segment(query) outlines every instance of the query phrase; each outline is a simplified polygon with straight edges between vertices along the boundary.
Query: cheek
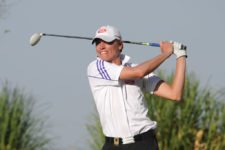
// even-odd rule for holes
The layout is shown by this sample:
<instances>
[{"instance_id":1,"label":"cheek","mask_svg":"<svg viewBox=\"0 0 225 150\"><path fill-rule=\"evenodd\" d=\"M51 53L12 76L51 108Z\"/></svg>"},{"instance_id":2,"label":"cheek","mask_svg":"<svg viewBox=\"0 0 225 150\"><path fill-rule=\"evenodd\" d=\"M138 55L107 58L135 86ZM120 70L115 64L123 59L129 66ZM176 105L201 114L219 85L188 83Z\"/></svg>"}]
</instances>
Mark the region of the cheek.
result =
<instances>
[{"instance_id":1,"label":"cheek","mask_svg":"<svg viewBox=\"0 0 225 150\"><path fill-rule=\"evenodd\" d=\"M100 48L99 50L96 46L96 53L99 54L100 52Z\"/></svg>"},{"instance_id":2,"label":"cheek","mask_svg":"<svg viewBox=\"0 0 225 150\"><path fill-rule=\"evenodd\" d=\"M116 47L116 50L114 51L116 54L120 54L121 51L119 47Z\"/></svg>"},{"instance_id":3,"label":"cheek","mask_svg":"<svg viewBox=\"0 0 225 150\"><path fill-rule=\"evenodd\" d=\"M116 47L115 49L111 49L110 52L112 55L117 56L118 56L120 52Z\"/></svg>"}]
</instances>

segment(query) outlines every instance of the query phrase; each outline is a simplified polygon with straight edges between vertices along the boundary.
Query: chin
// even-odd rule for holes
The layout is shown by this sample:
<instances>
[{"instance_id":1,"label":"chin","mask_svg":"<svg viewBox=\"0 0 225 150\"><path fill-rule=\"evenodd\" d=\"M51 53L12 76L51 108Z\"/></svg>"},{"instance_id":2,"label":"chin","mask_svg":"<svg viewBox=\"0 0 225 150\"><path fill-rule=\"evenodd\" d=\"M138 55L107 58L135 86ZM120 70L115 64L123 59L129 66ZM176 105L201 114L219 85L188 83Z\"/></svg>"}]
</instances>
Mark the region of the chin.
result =
<instances>
[{"instance_id":1,"label":"chin","mask_svg":"<svg viewBox=\"0 0 225 150\"><path fill-rule=\"evenodd\" d=\"M101 59L108 62L112 62L112 60L108 59Z\"/></svg>"},{"instance_id":2,"label":"chin","mask_svg":"<svg viewBox=\"0 0 225 150\"><path fill-rule=\"evenodd\" d=\"M101 59L105 61L110 62L112 61L110 58L106 57L100 57Z\"/></svg>"}]
</instances>

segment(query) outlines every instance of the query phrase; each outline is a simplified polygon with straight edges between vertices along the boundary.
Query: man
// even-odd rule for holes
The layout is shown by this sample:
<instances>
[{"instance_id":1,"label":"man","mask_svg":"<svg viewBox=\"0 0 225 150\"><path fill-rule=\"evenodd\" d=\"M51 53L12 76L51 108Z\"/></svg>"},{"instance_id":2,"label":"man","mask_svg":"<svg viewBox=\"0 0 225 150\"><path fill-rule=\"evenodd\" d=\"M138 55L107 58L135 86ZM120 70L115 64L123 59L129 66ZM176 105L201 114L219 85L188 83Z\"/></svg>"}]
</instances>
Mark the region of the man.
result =
<instances>
[{"instance_id":1,"label":"man","mask_svg":"<svg viewBox=\"0 0 225 150\"><path fill-rule=\"evenodd\" d=\"M146 61L138 65L133 64L128 62L129 57L121 53L123 49L123 44L121 35L118 29L112 26L102 26L97 30L94 38L91 44L95 43L96 49L97 59L89 64L87 72L90 85L99 115L103 131L106 138L105 143L102 149L105 150L158 150L158 145L154 130L156 129L157 123L153 121L147 116L148 112L143 93L148 92L155 95L176 101L180 101L182 96L185 78L186 56L186 50L181 49L181 44L176 42L166 42L164 41L160 42L161 53L153 58ZM176 70L174 75L172 84L167 83L152 73L161 64L173 54L176 56Z\"/></svg>"}]
</instances>

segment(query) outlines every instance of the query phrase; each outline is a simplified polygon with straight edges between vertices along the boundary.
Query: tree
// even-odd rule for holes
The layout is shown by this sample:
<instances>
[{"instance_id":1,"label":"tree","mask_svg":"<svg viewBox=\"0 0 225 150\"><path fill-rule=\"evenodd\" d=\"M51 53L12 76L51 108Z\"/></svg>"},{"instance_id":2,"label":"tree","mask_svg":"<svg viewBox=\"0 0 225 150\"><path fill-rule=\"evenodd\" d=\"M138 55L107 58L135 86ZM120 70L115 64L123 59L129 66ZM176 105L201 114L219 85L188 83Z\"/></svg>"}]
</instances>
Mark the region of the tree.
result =
<instances>
[{"instance_id":1,"label":"tree","mask_svg":"<svg viewBox=\"0 0 225 150\"><path fill-rule=\"evenodd\" d=\"M0 20L1 18L5 12L6 10L6 0L0 0Z\"/></svg>"},{"instance_id":2,"label":"tree","mask_svg":"<svg viewBox=\"0 0 225 150\"><path fill-rule=\"evenodd\" d=\"M48 144L50 143L50 139L46 135L45 129L46 125L46 120L42 119L39 116L35 115L35 108L34 110L35 103L34 98L23 93L19 88L15 88L11 89L6 83L0 91L0 149L3 150L42 150L47 149Z\"/></svg>"},{"instance_id":3,"label":"tree","mask_svg":"<svg viewBox=\"0 0 225 150\"><path fill-rule=\"evenodd\" d=\"M100 150L102 147L105 139L103 134L101 126L100 121L96 112L94 113L93 113L89 122L90 122L90 123L86 125L88 131L90 135L90 137L88 141L89 147L93 150Z\"/></svg>"},{"instance_id":4,"label":"tree","mask_svg":"<svg viewBox=\"0 0 225 150\"><path fill-rule=\"evenodd\" d=\"M219 99L220 93L213 92L213 89L206 87L201 88L199 82L194 75L189 75L186 80L185 90L182 103L176 103L169 101L165 101L161 98L153 96L147 94L148 104L150 110L149 114L153 120L157 120L158 122L157 136L159 140L159 145L161 149L166 150L171 150L169 149L178 150L187 149L204 150L208 149L211 150L218 150L225 149L225 117L224 119L225 111L225 105L224 101ZM166 78L171 81L172 75Z\"/></svg>"},{"instance_id":5,"label":"tree","mask_svg":"<svg viewBox=\"0 0 225 150\"><path fill-rule=\"evenodd\" d=\"M0 0L0 22L2 20L9 8L17 2L19 1L17 0ZM4 29L3 33L5 33L3 34L7 33L11 31L8 29Z\"/></svg>"},{"instance_id":6,"label":"tree","mask_svg":"<svg viewBox=\"0 0 225 150\"><path fill-rule=\"evenodd\" d=\"M193 74L189 74L186 80L185 89L182 102L178 103L171 101L158 97L146 93L146 97L149 110L149 115L152 120L156 120L158 124L157 132L157 136L159 143L160 149L165 150L220 150L225 149L225 110L224 95L221 95L222 91L216 92L211 89L207 87L201 87L199 82ZM101 128L98 117L94 113L93 121L86 125L88 129L90 135L90 139L89 144L91 149L95 150L99 150L102 146L104 141L104 137L102 133ZM161 70L160 76L171 81L172 77L172 74L166 77Z\"/></svg>"},{"instance_id":7,"label":"tree","mask_svg":"<svg viewBox=\"0 0 225 150\"><path fill-rule=\"evenodd\" d=\"M10 7L18 2L20 0L0 0L0 21Z\"/></svg>"}]
</instances>

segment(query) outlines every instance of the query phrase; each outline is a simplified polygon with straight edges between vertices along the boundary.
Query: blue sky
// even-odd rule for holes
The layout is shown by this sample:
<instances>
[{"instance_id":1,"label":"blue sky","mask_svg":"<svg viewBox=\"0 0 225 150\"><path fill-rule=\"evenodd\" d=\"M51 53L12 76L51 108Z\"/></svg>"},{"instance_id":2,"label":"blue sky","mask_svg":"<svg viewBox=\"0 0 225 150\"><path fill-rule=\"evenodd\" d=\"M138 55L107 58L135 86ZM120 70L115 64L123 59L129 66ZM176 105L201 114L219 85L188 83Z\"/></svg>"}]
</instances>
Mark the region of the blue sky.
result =
<instances>
[{"instance_id":1,"label":"blue sky","mask_svg":"<svg viewBox=\"0 0 225 150\"><path fill-rule=\"evenodd\" d=\"M93 1L83 0L66 0L62 1L46 0L8 0L14 3L7 10L0 22L0 83L6 79L12 84L20 87L32 94L43 107L44 114L48 116L48 121L51 125L50 134L54 137L55 149L76 149L76 147L86 147L86 141L88 134L84 125L90 120L89 116L95 111L95 107L86 75L86 67L95 57L95 48L90 41L49 37L43 37L39 44L34 47L29 46L29 39L32 34L36 32L84 36L93 36L97 28L102 25L113 25L120 29L124 40L151 42L158 42L161 40L172 40L185 43L188 47L188 63L187 72L194 72L201 82L202 86L209 85L216 90L224 88L225 78L225 71L224 67L225 63L224 37L225 33L225 1L221 0L201 0L197 1L191 0L187 1L181 0L161 1L146 0L140 1L116 0L112 1L104 0ZM153 57L159 53L159 49L150 47L131 45L126 44L123 52L132 57L133 62L138 63ZM172 57L159 67L169 73L175 69L175 57ZM5 30L10 30L10 32L5 33Z\"/></svg>"}]
</instances>

